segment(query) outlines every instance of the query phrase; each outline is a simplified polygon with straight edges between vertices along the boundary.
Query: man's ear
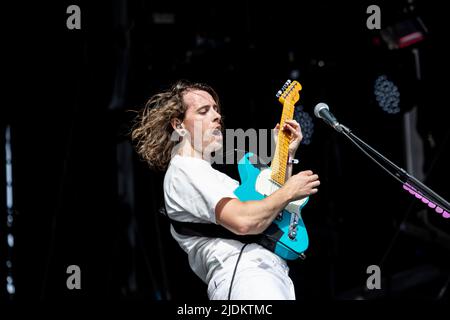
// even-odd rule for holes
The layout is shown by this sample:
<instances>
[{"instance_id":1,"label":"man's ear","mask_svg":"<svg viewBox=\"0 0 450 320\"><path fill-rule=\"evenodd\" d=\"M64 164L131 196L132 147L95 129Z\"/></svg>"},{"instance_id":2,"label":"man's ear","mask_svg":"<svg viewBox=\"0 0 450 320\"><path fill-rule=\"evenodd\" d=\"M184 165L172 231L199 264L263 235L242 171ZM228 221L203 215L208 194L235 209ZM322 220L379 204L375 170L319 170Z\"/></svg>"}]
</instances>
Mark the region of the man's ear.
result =
<instances>
[{"instance_id":1,"label":"man's ear","mask_svg":"<svg viewBox=\"0 0 450 320\"><path fill-rule=\"evenodd\" d=\"M175 118L171 120L171 125L174 130L183 128L182 125L181 121L177 118Z\"/></svg>"}]
</instances>

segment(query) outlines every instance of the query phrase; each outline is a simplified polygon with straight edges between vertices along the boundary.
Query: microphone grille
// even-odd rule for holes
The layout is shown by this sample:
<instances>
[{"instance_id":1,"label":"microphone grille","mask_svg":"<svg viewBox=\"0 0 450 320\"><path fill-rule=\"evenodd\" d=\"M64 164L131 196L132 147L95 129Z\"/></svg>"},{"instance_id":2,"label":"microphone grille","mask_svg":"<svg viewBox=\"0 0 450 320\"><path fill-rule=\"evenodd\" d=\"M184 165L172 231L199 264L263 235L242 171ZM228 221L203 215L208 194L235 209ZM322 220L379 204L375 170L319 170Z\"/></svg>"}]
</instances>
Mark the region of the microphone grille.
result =
<instances>
[{"instance_id":1,"label":"microphone grille","mask_svg":"<svg viewBox=\"0 0 450 320\"><path fill-rule=\"evenodd\" d=\"M329 110L329 108L327 104L323 103L319 103L315 106L314 111L314 113L317 118L321 118L320 113L321 110L324 109Z\"/></svg>"}]
</instances>

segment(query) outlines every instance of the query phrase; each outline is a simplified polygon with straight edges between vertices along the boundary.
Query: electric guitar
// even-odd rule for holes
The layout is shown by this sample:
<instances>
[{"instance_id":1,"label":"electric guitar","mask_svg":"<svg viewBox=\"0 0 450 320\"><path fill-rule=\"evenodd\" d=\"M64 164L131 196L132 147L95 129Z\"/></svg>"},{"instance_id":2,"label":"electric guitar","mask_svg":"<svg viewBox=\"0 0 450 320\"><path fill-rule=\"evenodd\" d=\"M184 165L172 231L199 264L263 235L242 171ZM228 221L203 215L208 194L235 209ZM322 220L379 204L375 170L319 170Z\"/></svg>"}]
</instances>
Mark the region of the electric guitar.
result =
<instances>
[{"instance_id":1,"label":"electric guitar","mask_svg":"<svg viewBox=\"0 0 450 320\"><path fill-rule=\"evenodd\" d=\"M250 152L245 154L238 163L238 171L240 176L241 184L234 192L237 197L243 201L254 200L260 200L268 196L283 186L286 179L286 170L288 159L288 150L290 139L289 134L280 129L283 127L285 120L292 119L294 114L295 103L299 100L300 83L288 80L277 94L277 98L283 106L277 145L275 150L275 154L270 167L260 164L257 160L257 156ZM308 201L309 197L304 198L304 199L292 202L287 205L268 228L263 232L264 246L279 256L287 260L294 260L300 257L304 257L303 252L307 249L309 241L306 228L301 217L301 211Z\"/></svg>"}]
</instances>

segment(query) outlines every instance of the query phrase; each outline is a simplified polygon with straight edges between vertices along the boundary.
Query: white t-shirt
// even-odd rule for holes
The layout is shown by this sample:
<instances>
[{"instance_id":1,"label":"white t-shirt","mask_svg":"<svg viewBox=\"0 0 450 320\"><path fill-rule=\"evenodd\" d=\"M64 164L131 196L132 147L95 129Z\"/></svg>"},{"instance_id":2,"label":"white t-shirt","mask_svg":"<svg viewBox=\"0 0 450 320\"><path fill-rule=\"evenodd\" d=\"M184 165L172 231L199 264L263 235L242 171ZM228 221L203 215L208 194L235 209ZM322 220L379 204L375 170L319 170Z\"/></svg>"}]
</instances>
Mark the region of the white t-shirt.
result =
<instances>
[{"instance_id":1,"label":"white t-shirt","mask_svg":"<svg viewBox=\"0 0 450 320\"><path fill-rule=\"evenodd\" d=\"M164 178L164 194L166 211L171 219L184 222L215 223L215 207L220 200L226 197L237 198L233 191L239 186L239 182L212 167L210 163L205 160L198 158L175 155L171 160ZM171 226L171 233L174 238L188 255L191 268L205 283L209 282L215 270L220 267L225 259L239 253L243 244L239 241L228 239L185 236L178 234Z\"/></svg>"}]
</instances>

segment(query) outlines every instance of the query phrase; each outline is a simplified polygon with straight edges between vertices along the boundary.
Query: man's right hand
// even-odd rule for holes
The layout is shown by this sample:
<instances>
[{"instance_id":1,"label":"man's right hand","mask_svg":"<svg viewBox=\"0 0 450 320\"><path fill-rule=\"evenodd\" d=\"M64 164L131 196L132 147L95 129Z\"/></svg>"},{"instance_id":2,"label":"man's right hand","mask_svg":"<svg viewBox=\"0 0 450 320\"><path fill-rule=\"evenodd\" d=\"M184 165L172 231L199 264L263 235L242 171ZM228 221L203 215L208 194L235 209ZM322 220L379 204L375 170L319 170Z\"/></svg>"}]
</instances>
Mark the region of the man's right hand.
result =
<instances>
[{"instance_id":1,"label":"man's right hand","mask_svg":"<svg viewBox=\"0 0 450 320\"><path fill-rule=\"evenodd\" d=\"M310 170L306 170L308 171L303 171L296 174L290 177L284 185L283 187L288 194L291 199L291 201L300 200L306 197L318 192L318 188L317 188L320 184L319 178L317 174L315 174Z\"/></svg>"}]
</instances>

